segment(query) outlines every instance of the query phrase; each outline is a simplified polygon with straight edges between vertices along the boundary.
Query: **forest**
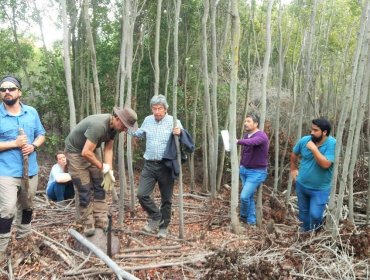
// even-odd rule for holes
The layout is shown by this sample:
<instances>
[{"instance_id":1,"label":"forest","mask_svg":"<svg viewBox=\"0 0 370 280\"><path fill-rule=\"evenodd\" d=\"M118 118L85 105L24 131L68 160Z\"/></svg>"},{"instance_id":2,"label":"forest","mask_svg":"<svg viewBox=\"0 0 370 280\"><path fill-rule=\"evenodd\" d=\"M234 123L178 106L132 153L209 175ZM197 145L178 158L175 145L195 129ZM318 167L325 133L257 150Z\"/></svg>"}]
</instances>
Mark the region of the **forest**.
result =
<instances>
[{"instance_id":1,"label":"forest","mask_svg":"<svg viewBox=\"0 0 370 280\"><path fill-rule=\"evenodd\" d=\"M38 247L45 254L24 253L21 257L15 253L22 249L22 244L14 245L14 255L19 256L12 268L0 271L10 279L117 279L126 279L121 274L112 272L98 259L64 249L76 243L67 231L73 227L73 205L57 205L46 200L43 191L55 152L64 149L64 139L80 120L91 114L111 113L114 106L129 106L137 112L139 125L150 112L149 101L153 95L164 94L170 103L169 113L180 120L193 137L196 149L182 167L176 189L171 237L146 257L131 254L130 247L155 247L159 242L155 237L143 235L138 229L144 217L134 195L143 162L143 144L126 135L120 136L115 147L116 192L110 199L114 227L123 247L115 260L124 269L140 279L369 279L370 233L369 229L370 209L369 153L370 147L369 92L370 72L370 6L369 0L81 0L0 0L0 52L1 56L0 75L14 74L22 80L22 102L36 108L46 130L46 141L38 153L40 172L38 201L39 213L35 222L35 234L42 245ZM320 117L327 118L332 124L331 135L336 138L334 173L330 199L325 212L325 231L317 235L299 236L294 183L289 173L289 156L296 141L310 132L311 120ZM266 132L270 141L268 178L257 194L257 229L244 228L239 224L238 214L240 186L239 171L240 150L232 140L230 152L225 151L220 130L229 130L230 139L241 139L244 132L243 122L249 111L260 115L260 129ZM30 254L38 255L42 261L29 258ZM53 268L61 272L55 277Z\"/></svg>"}]
</instances>

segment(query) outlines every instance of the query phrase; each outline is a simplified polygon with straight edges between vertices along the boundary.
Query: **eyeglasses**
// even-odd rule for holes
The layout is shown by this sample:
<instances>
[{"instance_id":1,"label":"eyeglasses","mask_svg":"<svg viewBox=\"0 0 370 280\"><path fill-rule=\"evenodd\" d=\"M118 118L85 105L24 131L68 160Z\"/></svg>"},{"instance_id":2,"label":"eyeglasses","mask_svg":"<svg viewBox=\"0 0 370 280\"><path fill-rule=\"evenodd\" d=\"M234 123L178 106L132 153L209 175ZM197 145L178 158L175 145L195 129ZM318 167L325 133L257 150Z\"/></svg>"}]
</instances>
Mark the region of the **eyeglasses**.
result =
<instances>
[{"instance_id":1,"label":"eyeglasses","mask_svg":"<svg viewBox=\"0 0 370 280\"><path fill-rule=\"evenodd\" d=\"M1 92L6 92L8 89L9 92L13 92L17 90L19 88L15 87L3 88L1 86L0 91Z\"/></svg>"}]
</instances>

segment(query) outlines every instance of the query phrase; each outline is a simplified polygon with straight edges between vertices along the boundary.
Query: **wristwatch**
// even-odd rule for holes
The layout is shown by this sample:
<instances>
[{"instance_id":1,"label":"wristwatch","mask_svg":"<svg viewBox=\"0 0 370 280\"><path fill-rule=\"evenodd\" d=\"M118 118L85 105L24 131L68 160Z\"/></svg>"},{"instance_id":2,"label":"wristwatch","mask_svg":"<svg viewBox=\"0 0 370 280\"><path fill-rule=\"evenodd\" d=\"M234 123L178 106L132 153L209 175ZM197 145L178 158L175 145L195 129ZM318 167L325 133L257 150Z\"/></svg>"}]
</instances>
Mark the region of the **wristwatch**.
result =
<instances>
[{"instance_id":1,"label":"wristwatch","mask_svg":"<svg viewBox=\"0 0 370 280\"><path fill-rule=\"evenodd\" d=\"M34 151L37 151L38 150L38 146L36 144L32 143L33 148L34 146Z\"/></svg>"}]
</instances>

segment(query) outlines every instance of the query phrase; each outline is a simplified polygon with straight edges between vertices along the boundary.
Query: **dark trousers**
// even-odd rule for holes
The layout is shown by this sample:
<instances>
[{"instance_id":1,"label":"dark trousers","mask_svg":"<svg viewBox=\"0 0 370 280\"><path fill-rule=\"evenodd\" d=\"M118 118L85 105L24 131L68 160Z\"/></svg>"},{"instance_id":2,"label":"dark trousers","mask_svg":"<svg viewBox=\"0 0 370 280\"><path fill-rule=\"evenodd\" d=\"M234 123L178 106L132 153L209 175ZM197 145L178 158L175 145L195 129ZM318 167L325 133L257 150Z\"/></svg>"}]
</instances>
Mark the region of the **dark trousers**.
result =
<instances>
[{"instance_id":1,"label":"dark trousers","mask_svg":"<svg viewBox=\"0 0 370 280\"><path fill-rule=\"evenodd\" d=\"M172 198L174 182L169 168L167 168L163 162L145 161L143 169L141 173L140 181L137 196L142 207L147 213L150 219L155 220L161 220L160 228L167 228L170 222L171 218L171 212ZM158 181L158 184L161 196L161 205L159 209L151 196L154 190L155 185Z\"/></svg>"}]
</instances>

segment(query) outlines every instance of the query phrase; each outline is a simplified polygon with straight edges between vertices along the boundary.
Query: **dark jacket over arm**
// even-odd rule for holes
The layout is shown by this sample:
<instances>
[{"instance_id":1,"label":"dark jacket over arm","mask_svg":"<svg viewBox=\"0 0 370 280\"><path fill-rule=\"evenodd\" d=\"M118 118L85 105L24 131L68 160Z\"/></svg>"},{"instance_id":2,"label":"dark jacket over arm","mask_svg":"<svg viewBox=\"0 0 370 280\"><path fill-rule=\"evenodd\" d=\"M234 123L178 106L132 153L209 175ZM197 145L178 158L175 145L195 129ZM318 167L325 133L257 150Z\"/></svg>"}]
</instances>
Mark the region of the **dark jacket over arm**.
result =
<instances>
[{"instance_id":1,"label":"dark jacket over arm","mask_svg":"<svg viewBox=\"0 0 370 280\"><path fill-rule=\"evenodd\" d=\"M162 159L167 167L172 170L172 176L175 180L178 176L180 171L180 167L177 160L177 153L175 139L175 137L172 133L168 142ZM180 145L184 148L180 150L185 150L187 153L194 152L195 147L193 141L192 137L190 135L187 130L183 129L179 138Z\"/></svg>"}]
</instances>

